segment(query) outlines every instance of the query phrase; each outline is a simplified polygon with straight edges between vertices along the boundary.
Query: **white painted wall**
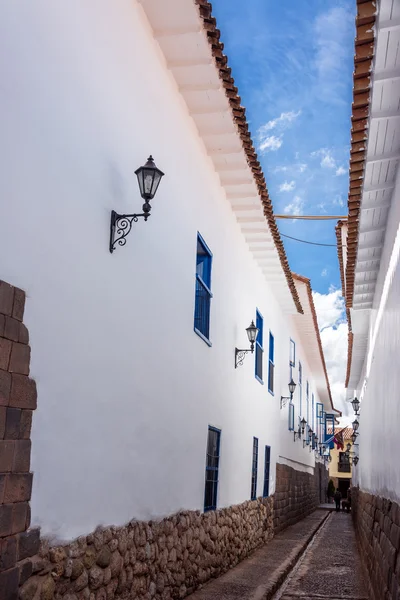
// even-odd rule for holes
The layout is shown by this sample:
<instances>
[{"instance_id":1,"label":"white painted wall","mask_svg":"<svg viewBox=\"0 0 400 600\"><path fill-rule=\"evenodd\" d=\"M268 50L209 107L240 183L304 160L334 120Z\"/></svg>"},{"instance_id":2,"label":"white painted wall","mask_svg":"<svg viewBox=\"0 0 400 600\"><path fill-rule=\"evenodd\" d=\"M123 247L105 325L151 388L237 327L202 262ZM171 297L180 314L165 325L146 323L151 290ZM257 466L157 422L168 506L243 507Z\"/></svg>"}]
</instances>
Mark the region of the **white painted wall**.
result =
<instances>
[{"instance_id":1,"label":"white painted wall","mask_svg":"<svg viewBox=\"0 0 400 600\"><path fill-rule=\"evenodd\" d=\"M39 400L32 431L34 483L32 501L33 524L41 524L43 532L65 540L90 531L100 524L121 524L134 517L146 519L203 506L206 437L208 424L222 428L219 503L220 507L250 499L252 438L257 435L260 447L258 493L262 492L265 444L271 445L271 494L275 485L275 469L281 437L279 395L287 391L290 330L271 290L254 262L197 133L135 0L83 2L55 3L50 0L1 3L0 10L0 68L2 73L0 159L0 278L27 290L26 319L32 346L31 374L37 381ZM142 207L134 171L151 152L165 173L148 223L136 223L125 247L108 253L110 211L132 212ZM234 348L247 343L245 330L258 307L264 317L265 341L271 328L276 342L276 393L274 397L254 378L254 359L248 356L242 368L234 370ZM193 332L196 237L199 230L213 252L211 327L212 349ZM311 465L308 451L301 451L296 460ZM284 453L293 456L300 444L289 443ZM264 366L267 373L267 346Z\"/></svg>"},{"instance_id":2,"label":"white painted wall","mask_svg":"<svg viewBox=\"0 0 400 600\"><path fill-rule=\"evenodd\" d=\"M400 465L397 457L400 416L399 392L400 388L400 371L398 367L400 352L400 171L398 171L396 183L392 198L380 268L370 322L369 345L360 381L356 392L361 400L359 460L357 467L353 467L354 479L364 490L400 501Z\"/></svg>"}]
</instances>

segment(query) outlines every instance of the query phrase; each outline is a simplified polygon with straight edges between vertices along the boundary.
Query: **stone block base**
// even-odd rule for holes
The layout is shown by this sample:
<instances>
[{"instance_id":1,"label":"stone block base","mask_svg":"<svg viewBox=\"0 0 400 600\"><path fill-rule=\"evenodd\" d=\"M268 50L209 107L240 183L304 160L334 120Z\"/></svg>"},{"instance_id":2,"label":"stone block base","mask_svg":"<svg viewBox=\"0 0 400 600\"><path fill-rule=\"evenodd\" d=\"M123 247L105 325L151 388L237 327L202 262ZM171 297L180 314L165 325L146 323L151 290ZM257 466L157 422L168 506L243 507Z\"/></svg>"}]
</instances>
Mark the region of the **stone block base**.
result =
<instances>
[{"instance_id":1,"label":"stone block base","mask_svg":"<svg viewBox=\"0 0 400 600\"><path fill-rule=\"evenodd\" d=\"M20 589L20 600L102 600L143 598L143 600L170 600L185 597L206 581L227 571L273 537L273 499L269 497L206 513L195 511L185 511L160 521L140 522L134 521L123 527L99 528L92 534L80 538L68 545L49 548L47 542L42 540L39 554L31 560L32 576L27 579Z\"/></svg>"},{"instance_id":2,"label":"stone block base","mask_svg":"<svg viewBox=\"0 0 400 600\"><path fill-rule=\"evenodd\" d=\"M352 513L361 550L361 556L367 573L369 577L369 593L371 600L398 600L400 596L400 507L397 503L385 498L367 493L352 487Z\"/></svg>"},{"instance_id":3,"label":"stone block base","mask_svg":"<svg viewBox=\"0 0 400 600\"><path fill-rule=\"evenodd\" d=\"M296 470L286 465L278 463L276 473L276 489L274 497L274 531L276 533L295 523L308 515L316 509L320 503L326 502L326 494L328 479L328 470L322 465L316 464L313 475L306 472Z\"/></svg>"}]
</instances>

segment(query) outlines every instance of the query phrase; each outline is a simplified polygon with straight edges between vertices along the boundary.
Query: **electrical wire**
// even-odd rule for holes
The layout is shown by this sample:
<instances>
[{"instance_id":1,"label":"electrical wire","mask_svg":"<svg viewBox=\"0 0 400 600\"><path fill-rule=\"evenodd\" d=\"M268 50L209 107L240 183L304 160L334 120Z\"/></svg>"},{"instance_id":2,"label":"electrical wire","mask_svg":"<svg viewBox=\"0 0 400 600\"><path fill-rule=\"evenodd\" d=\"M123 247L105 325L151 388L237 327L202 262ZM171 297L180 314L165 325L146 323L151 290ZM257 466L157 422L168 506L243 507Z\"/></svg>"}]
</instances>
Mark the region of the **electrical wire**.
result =
<instances>
[{"instance_id":1,"label":"electrical wire","mask_svg":"<svg viewBox=\"0 0 400 600\"><path fill-rule=\"evenodd\" d=\"M337 215L319 215L321 216L313 215L276 215L275 213L274 218L277 219L286 219L290 220L294 219L301 220L347 220L349 216Z\"/></svg>"},{"instance_id":2,"label":"electrical wire","mask_svg":"<svg viewBox=\"0 0 400 600\"><path fill-rule=\"evenodd\" d=\"M300 242L312 245L330 247L337 247L337 244L328 244L312 242L305 240L300 239L281 233L280 235L289 239Z\"/></svg>"}]
</instances>

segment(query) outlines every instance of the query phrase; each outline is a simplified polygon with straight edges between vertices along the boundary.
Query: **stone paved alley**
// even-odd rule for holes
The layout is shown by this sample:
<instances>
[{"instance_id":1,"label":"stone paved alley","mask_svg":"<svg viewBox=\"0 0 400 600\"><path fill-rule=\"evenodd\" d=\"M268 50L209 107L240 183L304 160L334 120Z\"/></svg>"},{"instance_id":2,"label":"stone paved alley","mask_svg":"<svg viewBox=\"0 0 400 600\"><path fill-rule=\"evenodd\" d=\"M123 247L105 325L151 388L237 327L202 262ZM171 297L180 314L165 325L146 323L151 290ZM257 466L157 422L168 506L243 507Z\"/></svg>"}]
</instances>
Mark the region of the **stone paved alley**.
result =
<instances>
[{"instance_id":1,"label":"stone paved alley","mask_svg":"<svg viewBox=\"0 0 400 600\"><path fill-rule=\"evenodd\" d=\"M266 546L258 550L249 558L219 578L207 584L200 590L190 596L190 600L270 600L320 599L333 600L368 600L362 569L359 557L351 515L342 512L338 514L332 511L319 510L279 534Z\"/></svg>"}]
</instances>

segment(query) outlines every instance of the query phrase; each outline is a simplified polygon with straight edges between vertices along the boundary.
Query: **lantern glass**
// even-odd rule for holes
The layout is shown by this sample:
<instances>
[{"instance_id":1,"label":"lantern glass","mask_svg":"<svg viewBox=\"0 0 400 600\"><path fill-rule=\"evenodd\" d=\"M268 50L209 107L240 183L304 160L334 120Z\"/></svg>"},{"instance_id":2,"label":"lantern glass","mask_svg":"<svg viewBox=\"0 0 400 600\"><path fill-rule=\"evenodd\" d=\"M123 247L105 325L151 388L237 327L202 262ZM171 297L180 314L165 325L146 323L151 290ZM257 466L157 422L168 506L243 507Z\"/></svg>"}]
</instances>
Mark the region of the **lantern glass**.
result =
<instances>
[{"instance_id":1,"label":"lantern glass","mask_svg":"<svg viewBox=\"0 0 400 600\"><path fill-rule=\"evenodd\" d=\"M352 426L354 431L357 431L359 427L359 423L357 419L356 418L354 422L353 420Z\"/></svg>"},{"instance_id":2,"label":"lantern glass","mask_svg":"<svg viewBox=\"0 0 400 600\"><path fill-rule=\"evenodd\" d=\"M253 320L250 325L246 330L249 341L252 345L255 342L259 331L259 330L255 325Z\"/></svg>"},{"instance_id":3,"label":"lantern glass","mask_svg":"<svg viewBox=\"0 0 400 600\"><path fill-rule=\"evenodd\" d=\"M150 155L145 165L137 169L135 172L137 176L141 195L144 200L148 201L152 199L155 195L162 177L163 177L164 173L156 167L152 156Z\"/></svg>"},{"instance_id":4,"label":"lantern glass","mask_svg":"<svg viewBox=\"0 0 400 600\"><path fill-rule=\"evenodd\" d=\"M295 382L293 381L293 377L288 385L290 394L292 395L294 393L296 386Z\"/></svg>"}]
</instances>

